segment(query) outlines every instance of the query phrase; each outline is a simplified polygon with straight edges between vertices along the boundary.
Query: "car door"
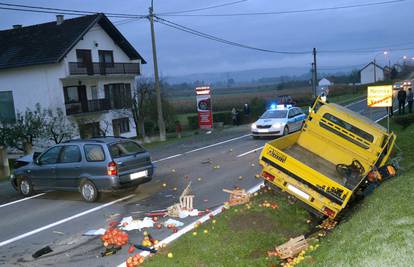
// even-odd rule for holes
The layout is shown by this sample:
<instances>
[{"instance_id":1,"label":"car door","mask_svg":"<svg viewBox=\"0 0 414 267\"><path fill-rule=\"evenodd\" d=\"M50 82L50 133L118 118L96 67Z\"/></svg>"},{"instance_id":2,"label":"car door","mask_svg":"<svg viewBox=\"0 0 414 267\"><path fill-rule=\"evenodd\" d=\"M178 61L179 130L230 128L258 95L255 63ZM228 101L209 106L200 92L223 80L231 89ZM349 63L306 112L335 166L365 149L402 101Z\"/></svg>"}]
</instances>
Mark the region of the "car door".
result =
<instances>
[{"instance_id":1,"label":"car door","mask_svg":"<svg viewBox=\"0 0 414 267\"><path fill-rule=\"evenodd\" d=\"M56 174L56 164L58 160L61 150L61 146L56 146L51 148L41 155L39 157L33 164L33 167L27 171L29 174L34 187L41 188L52 188L56 186L55 182Z\"/></svg>"},{"instance_id":2,"label":"car door","mask_svg":"<svg viewBox=\"0 0 414 267\"><path fill-rule=\"evenodd\" d=\"M301 129L303 124L306 117L306 116L300 108L297 108L297 113L296 118L298 125L298 130L300 130Z\"/></svg>"},{"instance_id":3,"label":"car door","mask_svg":"<svg viewBox=\"0 0 414 267\"><path fill-rule=\"evenodd\" d=\"M73 145L64 145L62 148L59 159L56 165L56 187L63 189L77 189L79 185L79 180L81 175L82 169L82 157L79 145Z\"/></svg>"},{"instance_id":4,"label":"car door","mask_svg":"<svg viewBox=\"0 0 414 267\"><path fill-rule=\"evenodd\" d=\"M288 123L287 123L289 128L289 132L291 132L296 131L297 127L297 126L295 118L296 113L295 109L290 109L288 112Z\"/></svg>"}]
</instances>

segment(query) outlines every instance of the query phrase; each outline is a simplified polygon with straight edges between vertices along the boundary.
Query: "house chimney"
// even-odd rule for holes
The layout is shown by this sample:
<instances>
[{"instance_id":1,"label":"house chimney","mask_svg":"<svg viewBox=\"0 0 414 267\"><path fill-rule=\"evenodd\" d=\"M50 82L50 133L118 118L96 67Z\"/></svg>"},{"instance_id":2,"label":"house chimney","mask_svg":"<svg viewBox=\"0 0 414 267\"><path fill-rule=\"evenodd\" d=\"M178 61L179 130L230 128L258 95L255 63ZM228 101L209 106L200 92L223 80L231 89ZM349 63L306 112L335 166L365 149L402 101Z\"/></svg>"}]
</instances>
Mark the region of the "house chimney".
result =
<instances>
[{"instance_id":1,"label":"house chimney","mask_svg":"<svg viewBox=\"0 0 414 267\"><path fill-rule=\"evenodd\" d=\"M13 25L13 29L18 29L22 28L22 25L20 24L15 24L17 25Z\"/></svg>"},{"instance_id":2,"label":"house chimney","mask_svg":"<svg viewBox=\"0 0 414 267\"><path fill-rule=\"evenodd\" d=\"M56 15L56 23L57 25L61 25L62 24L64 20L64 16L62 15Z\"/></svg>"}]
</instances>

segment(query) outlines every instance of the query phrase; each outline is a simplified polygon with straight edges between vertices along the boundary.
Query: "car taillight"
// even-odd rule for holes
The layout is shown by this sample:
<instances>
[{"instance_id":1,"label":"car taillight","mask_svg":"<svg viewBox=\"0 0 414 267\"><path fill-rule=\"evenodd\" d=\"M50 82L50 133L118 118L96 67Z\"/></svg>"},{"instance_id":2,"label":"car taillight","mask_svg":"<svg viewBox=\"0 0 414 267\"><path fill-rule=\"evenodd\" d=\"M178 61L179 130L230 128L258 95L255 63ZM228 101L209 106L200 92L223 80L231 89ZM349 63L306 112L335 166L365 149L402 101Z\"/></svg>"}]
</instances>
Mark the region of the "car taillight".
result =
<instances>
[{"instance_id":1,"label":"car taillight","mask_svg":"<svg viewBox=\"0 0 414 267\"><path fill-rule=\"evenodd\" d=\"M336 212L332 210L327 207L324 207L323 210L324 214L325 214L330 217L334 217L336 213L334 213Z\"/></svg>"},{"instance_id":2,"label":"car taillight","mask_svg":"<svg viewBox=\"0 0 414 267\"><path fill-rule=\"evenodd\" d=\"M270 181L274 181L275 177L276 176L274 176L269 173L265 171L263 171L262 175L265 179Z\"/></svg>"},{"instance_id":3,"label":"car taillight","mask_svg":"<svg viewBox=\"0 0 414 267\"><path fill-rule=\"evenodd\" d=\"M108 165L107 170L107 174L110 176L116 176L118 174L117 165L116 163L112 161L113 162L109 162Z\"/></svg>"}]
</instances>

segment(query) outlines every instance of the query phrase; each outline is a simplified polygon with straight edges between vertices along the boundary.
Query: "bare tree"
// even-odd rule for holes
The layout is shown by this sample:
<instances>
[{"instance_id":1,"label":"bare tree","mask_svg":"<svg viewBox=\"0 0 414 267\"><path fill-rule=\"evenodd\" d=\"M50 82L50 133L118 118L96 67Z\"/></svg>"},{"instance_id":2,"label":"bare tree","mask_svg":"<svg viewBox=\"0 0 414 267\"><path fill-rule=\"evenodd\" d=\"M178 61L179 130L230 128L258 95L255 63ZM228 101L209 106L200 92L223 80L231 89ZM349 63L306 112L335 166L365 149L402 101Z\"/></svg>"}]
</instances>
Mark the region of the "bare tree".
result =
<instances>
[{"instance_id":1,"label":"bare tree","mask_svg":"<svg viewBox=\"0 0 414 267\"><path fill-rule=\"evenodd\" d=\"M145 103L149 101L151 97L154 92L154 84L150 80L145 78L142 78L136 81L136 85L133 91L132 105L131 108L137 136L141 136L145 142L146 136L144 123L147 116L146 108Z\"/></svg>"},{"instance_id":2,"label":"bare tree","mask_svg":"<svg viewBox=\"0 0 414 267\"><path fill-rule=\"evenodd\" d=\"M45 134L47 138L51 140L56 144L60 143L66 139L71 139L75 135L76 129L76 125L72 122L67 119L66 118L62 109L58 108L54 111L49 109L47 115L46 130Z\"/></svg>"}]
</instances>

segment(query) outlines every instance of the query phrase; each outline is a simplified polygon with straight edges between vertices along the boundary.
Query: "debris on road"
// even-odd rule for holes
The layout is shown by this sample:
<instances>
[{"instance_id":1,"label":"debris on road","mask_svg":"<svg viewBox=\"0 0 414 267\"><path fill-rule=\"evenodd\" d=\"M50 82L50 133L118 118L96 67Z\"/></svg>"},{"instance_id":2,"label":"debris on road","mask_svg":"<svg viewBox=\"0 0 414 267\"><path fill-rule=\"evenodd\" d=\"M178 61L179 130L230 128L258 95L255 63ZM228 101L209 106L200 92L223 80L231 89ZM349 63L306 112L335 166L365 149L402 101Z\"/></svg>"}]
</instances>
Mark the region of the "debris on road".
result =
<instances>
[{"instance_id":1,"label":"debris on road","mask_svg":"<svg viewBox=\"0 0 414 267\"><path fill-rule=\"evenodd\" d=\"M54 234L65 235L65 233L58 231L53 231Z\"/></svg>"},{"instance_id":2,"label":"debris on road","mask_svg":"<svg viewBox=\"0 0 414 267\"><path fill-rule=\"evenodd\" d=\"M205 164L212 164L212 161L209 159L203 161L200 163Z\"/></svg>"},{"instance_id":3,"label":"debris on road","mask_svg":"<svg viewBox=\"0 0 414 267\"><path fill-rule=\"evenodd\" d=\"M131 216L123 218L119 224L120 228L121 229L126 231L137 230L141 231L144 228L150 228L154 227L154 221L149 217L144 217L144 219L142 220L135 220L131 217L133 216Z\"/></svg>"},{"instance_id":4,"label":"debris on road","mask_svg":"<svg viewBox=\"0 0 414 267\"><path fill-rule=\"evenodd\" d=\"M43 255L53 252L53 250L49 247L51 246L47 246L35 252L32 256L32 257L36 259Z\"/></svg>"},{"instance_id":5,"label":"debris on road","mask_svg":"<svg viewBox=\"0 0 414 267\"><path fill-rule=\"evenodd\" d=\"M98 229L96 229L90 230L84 233L83 236L100 236L104 235L106 230L102 228Z\"/></svg>"},{"instance_id":6,"label":"debris on road","mask_svg":"<svg viewBox=\"0 0 414 267\"><path fill-rule=\"evenodd\" d=\"M114 246L113 247L109 247L105 248L105 251L101 253L101 256L104 257L113 255L117 253L121 248L122 247Z\"/></svg>"},{"instance_id":7,"label":"debris on road","mask_svg":"<svg viewBox=\"0 0 414 267\"><path fill-rule=\"evenodd\" d=\"M101 240L103 241L103 245L107 248L116 247L122 247L122 246L127 244L128 242L128 234L125 232L119 229L115 228L109 228L109 229L105 231L104 235L102 235Z\"/></svg>"},{"instance_id":8,"label":"debris on road","mask_svg":"<svg viewBox=\"0 0 414 267\"><path fill-rule=\"evenodd\" d=\"M332 230L336 226L338 222L329 218L325 219L318 227L318 228L326 230Z\"/></svg>"},{"instance_id":9,"label":"debris on road","mask_svg":"<svg viewBox=\"0 0 414 267\"><path fill-rule=\"evenodd\" d=\"M184 218L188 216L195 216L199 215L197 210L195 215L191 215L194 213L193 202L195 195L191 194L191 188L190 190L191 183L191 181L183 191L179 198L179 203L177 203L167 208L167 215L171 217L177 217Z\"/></svg>"},{"instance_id":10,"label":"debris on road","mask_svg":"<svg viewBox=\"0 0 414 267\"><path fill-rule=\"evenodd\" d=\"M247 190L241 189L235 189L233 190L223 189L223 191L230 194L228 204L230 206L235 206L247 203L250 201L250 194L245 191Z\"/></svg>"},{"instance_id":11,"label":"debris on road","mask_svg":"<svg viewBox=\"0 0 414 267\"><path fill-rule=\"evenodd\" d=\"M185 224L181 222L173 219L169 219L163 223L164 226L168 228L176 227L180 227L184 225Z\"/></svg>"},{"instance_id":12,"label":"debris on road","mask_svg":"<svg viewBox=\"0 0 414 267\"><path fill-rule=\"evenodd\" d=\"M215 169L220 169L220 165L216 165L212 168Z\"/></svg>"}]
</instances>

